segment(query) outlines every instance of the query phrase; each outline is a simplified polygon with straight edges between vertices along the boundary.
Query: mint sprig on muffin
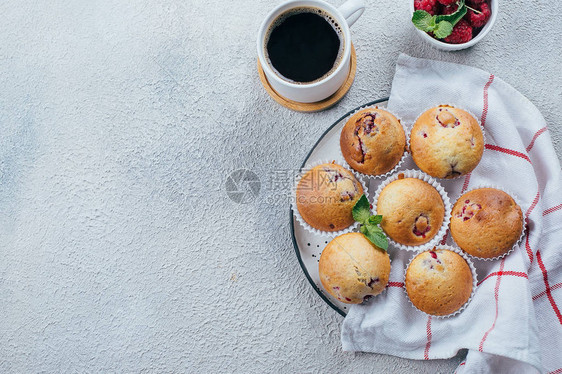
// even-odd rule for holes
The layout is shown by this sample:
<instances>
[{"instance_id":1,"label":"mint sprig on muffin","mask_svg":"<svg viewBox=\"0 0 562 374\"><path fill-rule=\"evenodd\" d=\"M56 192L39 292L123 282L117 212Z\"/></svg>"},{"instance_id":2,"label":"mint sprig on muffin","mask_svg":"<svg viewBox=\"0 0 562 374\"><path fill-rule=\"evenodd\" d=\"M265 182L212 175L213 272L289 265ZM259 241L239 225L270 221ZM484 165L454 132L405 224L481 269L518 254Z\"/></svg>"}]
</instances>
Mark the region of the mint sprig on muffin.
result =
<instances>
[{"instance_id":1,"label":"mint sprig on muffin","mask_svg":"<svg viewBox=\"0 0 562 374\"><path fill-rule=\"evenodd\" d=\"M465 4L465 0L459 0L457 3L458 7L456 11L450 14L444 15L437 15L433 16L428 12L424 10L416 10L412 16L412 22L416 28L426 32L431 32L438 39L443 39L451 35L453 28L466 14L468 10L467 6Z\"/></svg>"},{"instance_id":2,"label":"mint sprig on muffin","mask_svg":"<svg viewBox=\"0 0 562 374\"><path fill-rule=\"evenodd\" d=\"M375 245L383 250L387 251L388 247L388 239L382 230L379 225L382 221L382 215L371 215L370 206L367 198L364 193L352 208L352 213L354 220L360 223L360 232L365 235L365 237Z\"/></svg>"}]
</instances>

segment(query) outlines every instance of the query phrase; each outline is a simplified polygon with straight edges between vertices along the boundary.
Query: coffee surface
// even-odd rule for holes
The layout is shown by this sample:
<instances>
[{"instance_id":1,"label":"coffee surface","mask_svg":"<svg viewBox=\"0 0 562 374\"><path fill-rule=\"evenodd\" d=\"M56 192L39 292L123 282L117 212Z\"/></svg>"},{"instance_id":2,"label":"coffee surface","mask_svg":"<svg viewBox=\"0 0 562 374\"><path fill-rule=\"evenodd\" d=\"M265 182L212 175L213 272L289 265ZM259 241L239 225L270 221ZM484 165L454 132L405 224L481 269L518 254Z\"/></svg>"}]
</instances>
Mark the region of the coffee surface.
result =
<instances>
[{"instance_id":1,"label":"coffee surface","mask_svg":"<svg viewBox=\"0 0 562 374\"><path fill-rule=\"evenodd\" d=\"M293 81L303 83L312 82L317 80L330 72L338 62L341 43L340 37L337 32L334 25L313 8L298 11L286 16L271 30L267 45L267 51L269 59L274 68L284 77Z\"/></svg>"}]
</instances>

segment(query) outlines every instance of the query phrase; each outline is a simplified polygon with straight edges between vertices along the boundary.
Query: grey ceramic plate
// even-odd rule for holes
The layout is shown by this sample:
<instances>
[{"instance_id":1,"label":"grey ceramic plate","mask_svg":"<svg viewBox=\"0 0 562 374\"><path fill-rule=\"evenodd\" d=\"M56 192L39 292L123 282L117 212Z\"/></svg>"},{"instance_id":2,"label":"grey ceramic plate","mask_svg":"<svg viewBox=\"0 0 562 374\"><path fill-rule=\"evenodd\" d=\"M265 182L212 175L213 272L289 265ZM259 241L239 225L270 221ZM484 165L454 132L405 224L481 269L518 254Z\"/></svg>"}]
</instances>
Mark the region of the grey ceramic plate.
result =
<instances>
[{"instance_id":1,"label":"grey ceramic plate","mask_svg":"<svg viewBox=\"0 0 562 374\"><path fill-rule=\"evenodd\" d=\"M343 303L334 298L325 291L321 284L318 269L318 264L321 252L331 239L327 236L313 234L303 228L295 218L291 208L290 213L290 218L291 232L296 255L299 261L300 265L311 285L322 299L336 311L343 316L346 315L349 305ZM339 140L341 130L345 123L346 118L355 111L365 106L376 105L383 107L387 105L388 98L384 98L364 104L347 112L328 128L318 140L307 155L300 168L302 169L307 165L316 161L331 159L340 159Z\"/></svg>"}]
</instances>

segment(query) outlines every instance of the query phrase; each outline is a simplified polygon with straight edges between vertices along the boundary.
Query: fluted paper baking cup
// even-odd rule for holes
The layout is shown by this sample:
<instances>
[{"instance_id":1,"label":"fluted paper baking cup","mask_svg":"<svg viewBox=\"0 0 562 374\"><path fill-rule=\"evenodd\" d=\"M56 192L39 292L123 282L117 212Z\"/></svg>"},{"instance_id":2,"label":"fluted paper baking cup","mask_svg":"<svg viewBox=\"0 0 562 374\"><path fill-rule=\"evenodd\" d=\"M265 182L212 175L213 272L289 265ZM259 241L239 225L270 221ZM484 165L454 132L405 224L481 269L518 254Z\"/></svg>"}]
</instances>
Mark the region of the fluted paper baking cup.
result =
<instances>
[{"instance_id":1,"label":"fluted paper baking cup","mask_svg":"<svg viewBox=\"0 0 562 374\"><path fill-rule=\"evenodd\" d=\"M396 165L389 171L383 174L377 175L372 175L363 173L351 167L345 158L341 149L341 145L338 147L340 156L344 163L343 166L371 180L378 179L382 179L387 177L397 171L407 158L409 154L409 138L407 129L405 125L400 116L386 108L375 106L371 106L367 105L356 110L345 119L344 127L348 121L351 117L360 111L367 109L378 109L386 111L396 117L401 125L405 135L406 140L406 144L402 156ZM341 130L340 132L340 139L341 137Z\"/></svg>"},{"instance_id":2,"label":"fluted paper baking cup","mask_svg":"<svg viewBox=\"0 0 562 374\"><path fill-rule=\"evenodd\" d=\"M461 106L450 104L446 104L441 103L428 107L421 112L416 118L411 125L408 137L408 149L411 155L411 149L410 145L411 133L413 129L414 124L418 121L419 117L427 111L431 109L436 107L445 105L453 107L457 109L460 109L465 111L475 118L479 126L483 136L483 150L486 143L486 136L484 128L481 123L481 120L469 110L468 110ZM467 175L468 173L462 174L452 178L441 178L435 177L435 178L447 180L453 180L458 179ZM470 173L476 169L480 163L483 156L483 153L478 163ZM419 168L417 164L415 165Z\"/></svg>"},{"instance_id":3,"label":"fluted paper baking cup","mask_svg":"<svg viewBox=\"0 0 562 374\"><path fill-rule=\"evenodd\" d=\"M426 243L415 246L404 245L395 241L387 234L388 239L391 244L399 249L411 251L417 251L432 247L438 244L439 242L444 236L448 227L450 219L451 205L448 195L443 186L432 177L422 171L414 170L406 170L397 172L382 182L376 191L373 201L373 206L374 214L377 214L377 205L380 194L385 187L392 182L398 179L401 174L403 174L404 178L416 178L426 182L436 189L440 195L444 204L445 210L442 224L439 230L433 238Z\"/></svg>"},{"instance_id":4,"label":"fluted paper baking cup","mask_svg":"<svg viewBox=\"0 0 562 374\"><path fill-rule=\"evenodd\" d=\"M454 316L462 312L469 304L473 298L477 288L477 276L476 269L470 258L468 257L466 253L458 248L447 245L438 245L434 247L438 250L443 249L448 250L456 253L460 255L466 261L469 266L471 270L473 282L472 286L472 290L471 294L469 298L459 309L454 312L450 314L441 316L439 315L433 315L425 312L416 307L412 302L408 294L406 287L406 278L407 270L413 260L419 255L424 252L425 252L430 250L434 248L428 249L422 250L415 254L410 260L404 270L404 284L403 289L409 302L412 307L421 312L427 315L437 318L449 318Z\"/></svg>"},{"instance_id":5,"label":"fluted paper baking cup","mask_svg":"<svg viewBox=\"0 0 562 374\"><path fill-rule=\"evenodd\" d=\"M516 204L520 207L522 214L522 228L521 233L518 239L511 248L507 252L502 255L490 258L478 257L465 252L469 256L474 259L489 261L493 261L501 259L505 257L511 253L522 241L525 235L525 227L526 227L528 218L526 217L524 213L526 210L524 206L521 203L517 195L503 188L496 185L487 185L483 184L469 189L460 195L455 201L454 205L462 196L471 191L483 188L491 188L499 190L504 192L513 198ZM455 244L462 250L462 249L455 240L451 233L451 238ZM451 216L449 222L449 228L450 226L450 221L452 218L452 207L451 209Z\"/></svg>"},{"instance_id":6,"label":"fluted paper baking cup","mask_svg":"<svg viewBox=\"0 0 562 374\"><path fill-rule=\"evenodd\" d=\"M364 193L368 200L369 197L368 188L360 176L352 169L345 167L341 160L335 159L328 160L321 160L307 164L304 168L299 171L295 178L291 193L292 200L291 203L293 214L301 226L308 231L316 235L335 237L353 231L359 227L359 222L355 222L347 228L337 231L325 231L317 229L309 225L302 217L297 207L296 201L297 201L296 197L297 187L303 176L314 167L323 164L337 164L344 167L352 173L359 182L363 188Z\"/></svg>"}]
</instances>

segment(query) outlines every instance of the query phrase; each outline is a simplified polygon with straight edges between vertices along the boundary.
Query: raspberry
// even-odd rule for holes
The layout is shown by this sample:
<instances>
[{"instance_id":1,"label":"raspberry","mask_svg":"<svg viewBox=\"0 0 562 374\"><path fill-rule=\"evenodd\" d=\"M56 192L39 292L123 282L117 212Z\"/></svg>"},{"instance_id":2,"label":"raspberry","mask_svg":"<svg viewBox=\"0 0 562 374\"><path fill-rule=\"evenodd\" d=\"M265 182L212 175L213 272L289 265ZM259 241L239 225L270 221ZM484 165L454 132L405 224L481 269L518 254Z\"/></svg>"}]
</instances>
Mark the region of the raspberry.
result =
<instances>
[{"instance_id":1,"label":"raspberry","mask_svg":"<svg viewBox=\"0 0 562 374\"><path fill-rule=\"evenodd\" d=\"M435 15L437 11L438 5L436 2L438 0L414 0L414 6L416 10L424 10L431 14L431 15Z\"/></svg>"},{"instance_id":2,"label":"raspberry","mask_svg":"<svg viewBox=\"0 0 562 374\"><path fill-rule=\"evenodd\" d=\"M457 4L453 4L448 6L443 7L441 13L444 15L448 15L453 13L458 9L458 5Z\"/></svg>"},{"instance_id":3,"label":"raspberry","mask_svg":"<svg viewBox=\"0 0 562 374\"><path fill-rule=\"evenodd\" d=\"M476 6L485 2L485 0L467 0L468 5L472 6Z\"/></svg>"},{"instance_id":4,"label":"raspberry","mask_svg":"<svg viewBox=\"0 0 562 374\"><path fill-rule=\"evenodd\" d=\"M450 4L456 3L457 0L437 0L439 3L445 6L452 5Z\"/></svg>"},{"instance_id":5,"label":"raspberry","mask_svg":"<svg viewBox=\"0 0 562 374\"><path fill-rule=\"evenodd\" d=\"M471 10L468 11L468 16L471 24L474 28L478 28L483 27L490 18L491 12L488 3L483 3L479 6L474 7L482 13L478 14Z\"/></svg>"},{"instance_id":6,"label":"raspberry","mask_svg":"<svg viewBox=\"0 0 562 374\"><path fill-rule=\"evenodd\" d=\"M472 39L472 28L468 21L463 19L457 23L453 29L451 35L450 35L444 39L445 42L453 44L460 44L468 42Z\"/></svg>"}]
</instances>

